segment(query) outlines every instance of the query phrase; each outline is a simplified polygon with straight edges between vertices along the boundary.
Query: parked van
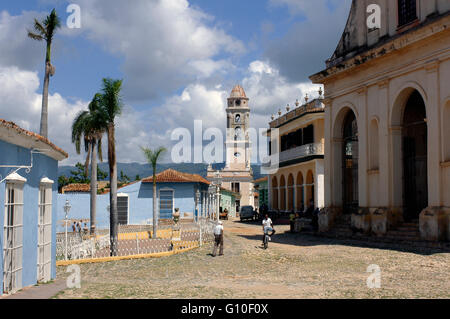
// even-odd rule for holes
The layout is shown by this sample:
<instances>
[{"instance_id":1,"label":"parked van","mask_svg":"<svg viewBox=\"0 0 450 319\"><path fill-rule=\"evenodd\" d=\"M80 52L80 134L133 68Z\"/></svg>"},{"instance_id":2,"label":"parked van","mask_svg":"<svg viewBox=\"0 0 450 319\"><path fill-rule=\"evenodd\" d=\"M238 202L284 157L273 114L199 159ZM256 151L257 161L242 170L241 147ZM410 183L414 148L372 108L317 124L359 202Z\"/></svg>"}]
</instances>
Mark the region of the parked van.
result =
<instances>
[{"instance_id":1,"label":"parked van","mask_svg":"<svg viewBox=\"0 0 450 319\"><path fill-rule=\"evenodd\" d=\"M240 212L240 219L241 221L246 220L256 220L257 216L257 215L252 206L242 206Z\"/></svg>"}]
</instances>

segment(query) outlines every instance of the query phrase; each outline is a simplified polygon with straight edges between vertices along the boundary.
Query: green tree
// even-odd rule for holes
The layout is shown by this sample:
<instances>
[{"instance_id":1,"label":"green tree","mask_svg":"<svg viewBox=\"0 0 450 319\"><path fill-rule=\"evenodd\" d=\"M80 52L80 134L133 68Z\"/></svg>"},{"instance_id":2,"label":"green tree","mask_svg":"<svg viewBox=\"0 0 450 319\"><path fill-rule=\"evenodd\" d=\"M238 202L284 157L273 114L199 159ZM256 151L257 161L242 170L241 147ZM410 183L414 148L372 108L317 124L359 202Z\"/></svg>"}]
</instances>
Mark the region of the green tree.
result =
<instances>
[{"instance_id":1,"label":"green tree","mask_svg":"<svg viewBox=\"0 0 450 319\"><path fill-rule=\"evenodd\" d=\"M70 171L73 183L82 184L89 184L90 182L90 180L88 176L88 171L87 173L85 164L79 163L78 162L75 166L75 169Z\"/></svg>"},{"instance_id":2,"label":"green tree","mask_svg":"<svg viewBox=\"0 0 450 319\"><path fill-rule=\"evenodd\" d=\"M91 234L94 235L96 226L96 208L97 186L97 174L98 170L97 161L97 156L102 162L102 137L105 131L105 119L100 104L101 94L96 94L89 105L88 111L81 111L76 117L72 125L72 141L75 145L77 154L80 154L81 144L84 140L84 149L87 154L84 169L84 174L87 180L89 164L91 162L90 195L90 218Z\"/></svg>"},{"instance_id":3,"label":"green tree","mask_svg":"<svg viewBox=\"0 0 450 319\"><path fill-rule=\"evenodd\" d=\"M124 174L123 170L121 170L120 175L120 181L122 184L126 184L130 182L130 178L125 174Z\"/></svg>"},{"instance_id":4,"label":"green tree","mask_svg":"<svg viewBox=\"0 0 450 319\"><path fill-rule=\"evenodd\" d=\"M48 138L48 97L50 77L55 75L55 69L51 62L51 50L53 38L57 29L61 27L60 20L54 8L49 15L41 22L34 18L34 32L28 30L28 37L37 41L46 41L46 49L45 72L42 101L40 129L40 135Z\"/></svg>"},{"instance_id":5,"label":"green tree","mask_svg":"<svg viewBox=\"0 0 450 319\"><path fill-rule=\"evenodd\" d=\"M115 118L121 114L123 106L122 100L120 95L122 86L122 80L115 80L108 78L103 79L103 84L101 96L101 105L105 120L104 124L107 132L108 142L108 159L110 183L110 236L111 240L110 249L111 256L117 256L118 225L117 198L117 164L115 144Z\"/></svg>"},{"instance_id":6,"label":"green tree","mask_svg":"<svg viewBox=\"0 0 450 319\"><path fill-rule=\"evenodd\" d=\"M147 148L141 147L142 150L148 162L152 167L153 171L153 237L157 239L157 210L156 187L156 171L157 163L159 159L163 154L167 150L163 147L160 147L154 150Z\"/></svg>"},{"instance_id":7,"label":"green tree","mask_svg":"<svg viewBox=\"0 0 450 319\"><path fill-rule=\"evenodd\" d=\"M99 166L97 169L97 173L98 179L99 181L103 181L107 179L108 177L108 173L105 171L101 170L101 169Z\"/></svg>"}]
</instances>

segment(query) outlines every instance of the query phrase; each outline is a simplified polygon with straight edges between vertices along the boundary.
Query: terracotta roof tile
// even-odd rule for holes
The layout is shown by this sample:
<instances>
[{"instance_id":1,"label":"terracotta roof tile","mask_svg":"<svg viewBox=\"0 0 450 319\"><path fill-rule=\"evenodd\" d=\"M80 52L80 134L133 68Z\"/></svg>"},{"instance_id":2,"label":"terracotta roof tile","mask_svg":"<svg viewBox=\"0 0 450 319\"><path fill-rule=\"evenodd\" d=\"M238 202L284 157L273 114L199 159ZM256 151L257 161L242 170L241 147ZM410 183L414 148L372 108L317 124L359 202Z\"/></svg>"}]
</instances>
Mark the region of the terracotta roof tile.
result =
<instances>
[{"instance_id":1,"label":"terracotta roof tile","mask_svg":"<svg viewBox=\"0 0 450 319\"><path fill-rule=\"evenodd\" d=\"M0 125L4 126L4 127L12 129L16 131L20 134L36 139L47 144L56 151L60 153L67 158L68 154L60 148L56 146L56 145L52 143L46 138L38 134L24 129L20 127L13 122L5 120L0 118Z\"/></svg>"},{"instance_id":2,"label":"terracotta roof tile","mask_svg":"<svg viewBox=\"0 0 450 319\"><path fill-rule=\"evenodd\" d=\"M267 177L263 177L253 181L253 183L259 183L263 182L268 181L268 177L266 176Z\"/></svg>"},{"instance_id":3,"label":"terracotta roof tile","mask_svg":"<svg viewBox=\"0 0 450 319\"><path fill-rule=\"evenodd\" d=\"M156 179L157 183L171 183L169 182L178 183L187 183L192 182L197 183L201 183L209 185L211 183L201 176L197 174L190 174L177 171L172 169L168 169L156 175ZM142 180L143 183L153 183L153 176L150 176Z\"/></svg>"},{"instance_id":4,"label":"terracotta roof tile","mask_svg":"<svg viewBox=\"0 0 450 319\"><path fill-rule=\"evenodd\" d=\"M240 98L245 98L247 97L245 92L243 88L239 85L236 85L232 90L230 96L232 98L237 98L242 97Z\"/></svg>"},{"instance_id":5,"label":"terracotta roof tile","mask_svg":"<svg viewBox=\"0 0 450 319\"><path fill-rule=\"evenodd\" d=\"M62 193L74 192L77 193L89 193L90 191L90 184L70 184L68 185L67 185L62 188Z\"/></svg>"}]
</instances>

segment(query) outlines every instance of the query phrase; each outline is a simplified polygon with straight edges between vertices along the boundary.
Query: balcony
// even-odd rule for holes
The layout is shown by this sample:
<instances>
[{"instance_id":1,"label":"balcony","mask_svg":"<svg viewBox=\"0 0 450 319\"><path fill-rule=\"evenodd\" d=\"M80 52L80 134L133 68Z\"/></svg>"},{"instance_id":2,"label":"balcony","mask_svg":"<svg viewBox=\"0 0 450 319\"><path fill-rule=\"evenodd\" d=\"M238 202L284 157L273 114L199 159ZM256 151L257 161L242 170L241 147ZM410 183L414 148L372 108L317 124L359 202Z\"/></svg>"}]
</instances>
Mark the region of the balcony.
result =
<instances>
[{"instance_id":1,"label":"balcony","mask_svg":"<svg viewBox=\"0 0 450 319\"><path fill-rule=\"evenodd\" d=\"M324 155L324 145L321 143L316 143L312 144L309 144L298 147L291 149L285 151L280 153L280 163L297 159L299 159L311 156L320 155Z\"/></svg>"},{"instance_id":2,"label":"balcony","mask_svg":"<svg viewBox=\"0 0 450 319\"><path fill-rule=\"evenodd\" d=\"M312 144L308 144L281 152L279 155L279 164L295 160L306 158L312 156L324 156L324 144L320 143L314 143ZM275 155L271 155L271 162L262 164L266 168L273 166L271 165L277 163L273 159Z\"/></svg>"}]
</instances>

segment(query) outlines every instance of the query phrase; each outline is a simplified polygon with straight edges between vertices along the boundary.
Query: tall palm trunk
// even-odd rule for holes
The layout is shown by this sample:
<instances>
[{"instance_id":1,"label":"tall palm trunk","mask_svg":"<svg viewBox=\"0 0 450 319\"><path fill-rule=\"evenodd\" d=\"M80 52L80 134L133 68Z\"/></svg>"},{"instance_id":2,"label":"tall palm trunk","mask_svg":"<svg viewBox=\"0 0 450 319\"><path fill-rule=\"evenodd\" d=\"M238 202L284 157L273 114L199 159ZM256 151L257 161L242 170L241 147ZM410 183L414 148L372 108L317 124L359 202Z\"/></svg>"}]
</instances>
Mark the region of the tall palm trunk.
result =
<instances>
[{"instance_id":1,"label":"tall palm trunk","mask_svg":"<svg viewBox=\"0 0 450 319\"><path fill-rule=\"evenodd\" d=\"M115 128L114 123L108 123L108 155L110 175L110 232L111 242L110 244L111 256L117 256L118 231L118 223L117 200L117 168L115 148Z\"/></svg>"},{"instance_id":2,"label":"tall palm trunk","mask_svg":"<svg viewBox=\"0 0 450 319\"><path fill-rule=\"evenodd\" d=\"M49 84L50 78L51 66L49 61L46 61L45 68L45 75L43 87L42 105L41 112L40 133L41 136L48 138L48 104Z\"/></svg>"},{"instance_id":3,"label":"tall palm trunk","mask_svg":"<svg viewBox=\"0 0 450 319\"><path fill-rule=\"evenodd\" d=\"M97 188L97 145L96 143L97 141L94 137L91 144L92 149L91 154L91 185L90 189L91 193L90 200L90 231L91 235L95 235L96 223L96 210Z\"/></svg>"},{"instance_id":4,"label":"tall palm trunk","mask_svg":"<svg viewBox=\"0 0 450 319\"><path fill-rule=\"evenodd\" d=\"M157 168L153 167L153 238L157 238L157 214L158 216L157 209L157 196L156 191L157 193L156 178L156 169Z\"/></svg>"}]
</instances>

